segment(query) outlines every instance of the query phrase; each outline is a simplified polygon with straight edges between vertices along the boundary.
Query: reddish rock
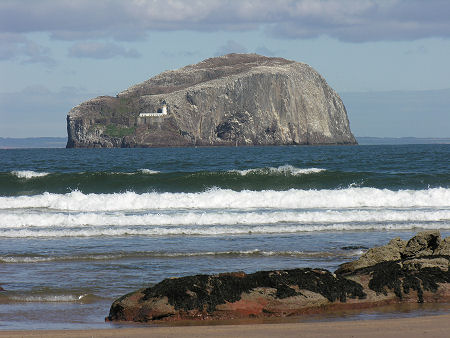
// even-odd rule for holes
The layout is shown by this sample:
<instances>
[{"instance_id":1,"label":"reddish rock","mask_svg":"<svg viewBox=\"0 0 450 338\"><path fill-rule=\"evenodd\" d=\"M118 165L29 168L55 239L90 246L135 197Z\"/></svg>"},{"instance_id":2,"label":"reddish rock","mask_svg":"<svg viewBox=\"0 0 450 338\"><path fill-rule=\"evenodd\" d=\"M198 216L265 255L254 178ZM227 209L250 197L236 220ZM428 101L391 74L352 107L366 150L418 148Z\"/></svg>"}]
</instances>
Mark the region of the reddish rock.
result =
<instances>
[{"instance_id":1,"label":"reddish rock","mask_svg":"<svg viewBox=\"0 0 450 338\"><path fill-rule=\"evenodd\" d=\"M239 272L214 275L200 275L166 279L152 287L142 289L119 298L112 304L109 315L106 319L112 321L131 321L146 322L158 320L207 319L227 319L272 316L288 316L314 312L320 312L326 309L362 308L401 302L450 302L450 255L440 254L447 252L448 238L442 241L438 232L422 232L407 242L396 239L384 247L371 249L357 261L342 265L335 274L323 269L302 269L267 271L262 271L250 274ZM386 255L380 255L392 249L392 256L399 259L385 261ZM369 261L374 264L368 266Z\"/></svg>"}]
</instances>

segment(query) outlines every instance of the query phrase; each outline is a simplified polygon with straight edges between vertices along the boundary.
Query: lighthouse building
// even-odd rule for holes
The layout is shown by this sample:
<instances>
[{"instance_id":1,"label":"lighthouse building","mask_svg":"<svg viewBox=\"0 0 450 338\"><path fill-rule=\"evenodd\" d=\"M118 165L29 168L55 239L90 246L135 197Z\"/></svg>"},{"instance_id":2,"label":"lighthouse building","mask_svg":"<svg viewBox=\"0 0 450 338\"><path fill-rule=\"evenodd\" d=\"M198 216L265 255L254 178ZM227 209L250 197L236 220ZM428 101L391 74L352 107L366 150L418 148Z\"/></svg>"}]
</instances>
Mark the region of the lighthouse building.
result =
<instances>
[{"instance_id":1,"label":"lighthouse building","mask_svg":"<svg viewBox=\"0 0 450 338\"><path fill-rule=\"evenodd\" d=\"M167 104L165 100L163 100L160 108L158 108L156 112L144 112L139 114L139 117L159 117L167 115Z\"/></svg>"}]
</instances>

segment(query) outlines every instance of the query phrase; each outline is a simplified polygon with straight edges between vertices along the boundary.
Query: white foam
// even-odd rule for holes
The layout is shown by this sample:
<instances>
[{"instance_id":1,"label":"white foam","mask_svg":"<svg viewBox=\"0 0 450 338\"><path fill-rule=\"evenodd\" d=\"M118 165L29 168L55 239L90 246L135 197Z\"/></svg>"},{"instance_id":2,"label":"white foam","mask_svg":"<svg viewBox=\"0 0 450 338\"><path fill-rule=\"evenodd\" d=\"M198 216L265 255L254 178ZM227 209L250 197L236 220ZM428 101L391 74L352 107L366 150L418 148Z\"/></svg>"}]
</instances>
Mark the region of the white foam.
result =
<instances>
[{"instance_id":1,"label":"white foam","mask_svg":"<svg viewBox=\"0 0 450 338\"><path fill-rule=\"evenodd\" d=\"M11 238L40 238L47 237L51 238L62 237L88 237L111 236L115 237L132 236L148 236L197 235L212 236L250 234L248 233L263 234L307 232L328 231L351 231L394 230L405 230L422 229L429 230L433 229L450 230L450 223L408 223L400 224L396 223L372 224L346 223L340 223L338 224L328 224L306 225L298 224L274 226L267 225L231 227L225 226L195 227L106 227L79 229L62 229L60 228L43 230L34 228L22 229L9 229L1 232L0 237Z\"/></svg>"},{"instance_id":2,"label":"white foam","mask_svg":"<svg viewBox=\"0 0 450 338\"><path fill-rule=\"evenodd\" d=\"M185 226L238 225L267 225L271 224L276 225L284 223L307 224L317 224L360 222L367 223L392 222L450 222L450 209L438 210L428 210L402 209L398 210L386 209L372 209L368 210L335 210L283 211L262 210L254 211L205 211L189 212L184 211L163 213L149 213L141 214L92 212L82 213L52 213L47 212L35 213L16 213L0 212L0 237L3 229L31 227L56 227L63 228L109 226L117 227L158 226Z\"/></svg>"},{"instance_id":3,"label":"white foam","mask_svg":"<svg viewBox=\"0 0 450 338\"><path fill-rule=\"evenodd\" d=\"M159 257L164 258L192 257L215 256L230 256L234 255L243 256L281 256L304 257L329 257L334 256L338 253L326 252L315 252L293 251L266 251L258 249L251 250L227 251L171 252L155 252L149 251L145 252L123 252L115 254L107 254L98 253L82 255L58 256L48 256L44 257L40 256L0 256L0 263L19 264L39 263L57 261L81 261L90 260L94 261L105 260L116 260L134 258L142 259ZM358 254L356 253L350 252L345 255L352 256ZM342 255L341 251L338 255Z\"/></svg>"},{"instance_id":4,"label":"white foam","mask_svg":"<svg viewBox=\"0 0 450 338\"><path fill-rule=\"evenodd\" d=\"M215 251L201 252L182 252L166 253L162 253L153 255L153 256L168 257L183 257L188 256L186 257L205 256L227 255L251 255L258 254L261 252L258 248L253 250L231 251L221 251L213 252Z\"/></svg>"},{"instance_id":5,"label":"white foam","mask_svg":"<svg viewBox=\"0 0 450 338\"><path fill-rule=\"evenodd\" d=\"M404 190L394 191L385 189L367 188L348 188L339 190L299 190L293 189L285 191L236 191L224 189L212 189L207 191L195 193L159 193L155 192L139 194L132 192L105 194L86 194L76 191L65 194L44 193L40 195L11 197L0 197L0 209L39 208L46 208L65 211L108 211L182 209L249 209L256 208L285 209L338 208L400 208L423 207L450 207L450 188L435 188L423 190Z\"/></svg>"},{"instance_id":6,"label":"white foam","mask_svg":"<svg viewBox=\"0 0 450 338\"><path fill-rule=\"evenodd\" d=\"M34 196L0 197L0 237L120 236L133 235L163 236L168 235L208 235L241 234L250 232L265 233L277 233L307 231L319 231L400 229L431 228L450 229L450 188L437 188L422 190L402 190L398 191L370 188L348 188L340 190L237 191L217 189L196 193L150 193L138 194L134 192L107 194L84 194L78 191L65 194L46 193Z\"/></svg>"},{"instance_id":7,"label":"white foam","mask_svg":"<svg viewBox=\"0 0 450 338\"><path fill-rule=\"evenodd\" d=\"M19 302L73 302L82 301L87 295L88 297L87 293L82 295L51 295L29 296L15 296L9 297L13 300Z\"/></svg>"},{"instance_id":8,"label":"white foam","mask_svg":"<svg viewBox=\"0 0 450 338\"><path fill-rule=\"evenodd\" d=\"M26 171L12 171L11 173L19 178L29 179L38 177L42 177L47 175L50 173L44 172L39 172L24 170Z\"/></svg>"},{"instance_id":9,"label":"white foam","mask_svg":"<svg viewBox=\"0 0 450 338\"><path fill-rule=\"evenodd\" d=\"M0 262L3 263L30 263L45 262L54 260L53 258L49 257L29 256L24 256L26 257L20 256L0 256Z\"/></svg>"},{"instance_id":10,"label":"white foam","mask_svg":"<svg viewBox=\"0 0 450 338\"><path fill-rule=\"evenodd\" d=\"M261 168L250 169L242 170L232 170L229 172L238 173L243 176L250 174L280 174L288 176L289 175L297 176L300 175L312 174L322 172L327 170L319 168L297 168L291 165L284 165L276 168L275 167Z\"/></svg>"},{"instance_id":11,"label":"white foam","mask_svg":"<svg viewBox=\"0 0 450 338\"><path fill-rule=\"evenodd\" d=\"M359 250L357 250L352 253L350 251L350 255L356 256L360 256L364 254L367 250L357 249Z\"/></svg>"},{"instance_id":12,"label":"white foam","mask_svg":"<svg viewBox=\"0 0 450 338\"><path fill-rule=\"evenodd\" d=\"M148 174L151 175L160 173L159 171L143 168L144 169L139 169L138 171L144 174Z\"/></svg>"}]
</instances>

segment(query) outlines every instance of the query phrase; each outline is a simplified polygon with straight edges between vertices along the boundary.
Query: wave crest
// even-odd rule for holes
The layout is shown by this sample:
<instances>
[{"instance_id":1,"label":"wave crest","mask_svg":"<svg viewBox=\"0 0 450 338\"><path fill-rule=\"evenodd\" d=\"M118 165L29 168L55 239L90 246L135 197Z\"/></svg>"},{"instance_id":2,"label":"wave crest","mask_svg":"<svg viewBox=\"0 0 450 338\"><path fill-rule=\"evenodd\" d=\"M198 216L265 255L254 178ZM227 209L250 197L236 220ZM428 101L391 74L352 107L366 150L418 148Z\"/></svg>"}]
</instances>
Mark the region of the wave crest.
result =
<instances>
[{"instance_id":1,"label":"wave crest","mask_svg":"<svg viewBox=\"0 0 450 338\"><path fill-rule=\"evenodd\" d=\"M182 193L156 192L139 194L134 192L103 194L87 194L77 191L64 194L46 193L32 196L0 197L0 209L44 208L66 211L95 211L157 210L166 209L246 209L258 208L281 209L341 208L359 208L363 207L382 208L440 207L450 207L450 188L435 188L424 190L404 190L394 191L385 189L369 188L348 188L337 190L301 190L293 189L285 191L266 190L262 191L235 191L227 189L211 189L203 192L193 193Z\"/></svg>"},{"instance_id":2,"label":"wave crest","mask_svg":"<svg viewBox=\"0 0 450 338\"><path fill-rule=\"evenodd\" d=\"M12 174L19 178L28 179L46 176L50 174L46 172L37 172L29 170L24 170L22 171L12 171L11 174Z\"/></svg>"},{"instance_id":3,"label":"wave crest","mask_svg":"<svg viewBox=\"0 0 450 338\"><path fill-rule=\"evenodd\" d=\"M160 173L160 171L154 170L143 168L144 169L139 169L138 171L143 174L147 174L151 175Z\"/></svg>"},{"instance_id":4,"label":"wave crest","mask_svg":"<svg viewBox=\"0 0 450 338\"><path fill-rule=\"evenodd\" d=\"M260 168L240 170L230 170L229 173L237 173L243 176L255 174L264 175L264 174L269 175L281 175L290 176L288 175L296 176L309 174L313 174L322 172L327 170L320 168L297 168L291 165L285 165L274 168L276 167Z\"/></svg>"}]
</instances>

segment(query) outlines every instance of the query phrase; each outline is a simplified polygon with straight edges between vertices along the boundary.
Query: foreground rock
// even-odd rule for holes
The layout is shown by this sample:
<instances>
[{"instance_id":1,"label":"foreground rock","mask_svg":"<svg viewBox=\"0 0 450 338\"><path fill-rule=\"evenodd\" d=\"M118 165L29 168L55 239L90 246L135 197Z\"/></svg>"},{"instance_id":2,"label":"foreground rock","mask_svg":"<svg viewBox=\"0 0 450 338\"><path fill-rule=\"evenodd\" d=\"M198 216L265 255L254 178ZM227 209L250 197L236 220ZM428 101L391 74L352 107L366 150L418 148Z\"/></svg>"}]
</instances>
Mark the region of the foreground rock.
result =
<instances>
[{"instance_id":1,"label":"foreground rock","mask_svg":"<svg viewBox=\"0 0 450 338\"><path fill-rule=\"evenodd\" d=\"M281 271L264 271L251 274L237 273L214 275L201 275L178 278L167 279L154 286L123 297L113 303L108 320L145 321L164 319L220 319L267 315L273 315L278 316L296 314L313 307L317 307L337 301L344 302L349 298L365 298L361 285L341 277L336 277L326 270L300 269Z\"/></svg>"},{"instance_id":2,"label":"foreground rock","mask_svg":"<svg viewBox=\"0 0 450 338\"><path fill-rule=\"evenodd\" d=\"M448 253L450 249L450 237L442 240L438 232L422 232L409 241L394 240L384 247L371 249L352 265L344 264L333 274L323 269L301 269L257 272L252 274L246 274L242 272L216 275L201 275L178 278L166 279L152 287L143 289L121 297L112 304L107 321L134 321L145 322L157 320L206 319L227 319L272 316L288 316L321 311L327 309L364 308L400 302L450 302L450 257Z\"/></svg>"},{"instance_id":3,"label":"foreground rock","mask_svg":"<svg viewBox=\"0 0 450 338\"><path fill-rule=\"evenodd\" d=\"M271 58L253 54L230 54L221 57L213 58L177 70L164 72L113 97L102 96L85 102L72 109L67 115L68 147L136 147L214 145L271 145L294 144L357 144L351 132L345 108L339 96L314 69L305 64L279 58Z\"/></svg>"},{"instance_id":4,"label":"foreground rock","mask_svg":"<svg viewBox=\"0 0 450 338\"><path fill-rule=\"evenodd\" d=\"M418 234L408 241L401 240L400 238L396 238L390 241L387 245L370 249L357 260L349 263L342 264L336 272L338 274L346 274L362 268L373 266L379 263L391 261L397 261L402 260L406 263L410 261L414 258L433 256L437 257L442 256L450 256L450 236L443 240L441 238L440 231L425 231Z\"/></svg>"}]
</instances>

